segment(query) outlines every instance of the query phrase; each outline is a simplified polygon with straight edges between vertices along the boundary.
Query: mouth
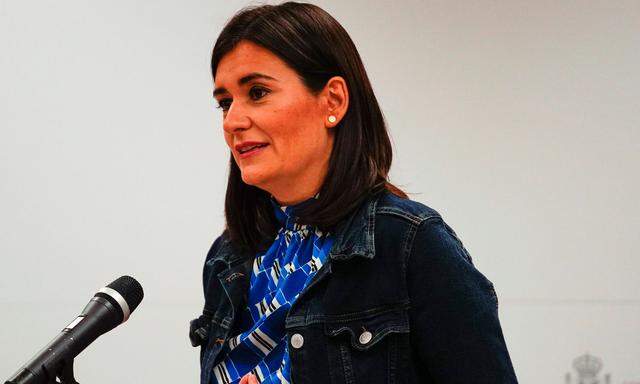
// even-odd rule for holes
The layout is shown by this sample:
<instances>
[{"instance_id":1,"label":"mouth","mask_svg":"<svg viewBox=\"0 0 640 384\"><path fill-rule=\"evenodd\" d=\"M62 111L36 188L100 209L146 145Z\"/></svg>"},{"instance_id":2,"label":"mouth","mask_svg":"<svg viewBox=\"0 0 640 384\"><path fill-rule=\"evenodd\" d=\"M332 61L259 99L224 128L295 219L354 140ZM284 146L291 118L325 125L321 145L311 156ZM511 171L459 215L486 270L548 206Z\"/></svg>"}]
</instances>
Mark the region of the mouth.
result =
<instances>
[{"instance_id":1,"label":"mouth","mask_svg":"<svg viewBox=\"0 0 640 384\"><path fill-rule=\"evenodd\" d=\"M266 147L270 144L259 144L251 146L238 150L239 156L241 158L246 158L250 156L252 156L260 152Z\"/></svg>"}]
</instances>

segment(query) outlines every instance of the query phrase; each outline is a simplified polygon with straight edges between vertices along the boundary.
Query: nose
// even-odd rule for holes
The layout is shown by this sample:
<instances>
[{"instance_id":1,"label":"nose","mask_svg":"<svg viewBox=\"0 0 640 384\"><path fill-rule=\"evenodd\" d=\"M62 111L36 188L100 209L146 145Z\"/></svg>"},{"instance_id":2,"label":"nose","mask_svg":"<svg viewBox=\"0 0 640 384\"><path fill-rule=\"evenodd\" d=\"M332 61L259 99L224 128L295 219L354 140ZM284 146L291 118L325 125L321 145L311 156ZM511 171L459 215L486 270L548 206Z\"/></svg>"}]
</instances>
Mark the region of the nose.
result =
<instances>
[{"instance_id":1,"label":"nose","mask_svg":"<svg viewBox=\"0 0 640 384\"><path fill-rule=\"evenodd\" d=\"M251 125L251 121L248 115L239 102L233 102L227 111L224 117L223 122L223 130L230 134L233 134L239 130L244 130L248 129Z\"/></svg>"}]
</instances>

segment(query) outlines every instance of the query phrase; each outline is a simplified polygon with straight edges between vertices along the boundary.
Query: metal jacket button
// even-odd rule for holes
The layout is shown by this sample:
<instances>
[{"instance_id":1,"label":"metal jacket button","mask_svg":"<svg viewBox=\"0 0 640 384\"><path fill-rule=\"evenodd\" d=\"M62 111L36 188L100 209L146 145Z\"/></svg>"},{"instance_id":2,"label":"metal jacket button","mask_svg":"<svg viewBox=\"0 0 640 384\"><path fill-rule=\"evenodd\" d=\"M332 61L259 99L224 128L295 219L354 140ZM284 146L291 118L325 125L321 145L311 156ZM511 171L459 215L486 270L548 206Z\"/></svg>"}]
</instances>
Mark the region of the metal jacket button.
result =
<instances>
[{"instance_id":1,"label":"metal jacket button","mask_svg":"<svg viewBox=\"0 0 640 384\"><path fill-rule=\"evenodd\" d=\"M291 336L291 344L294 348L298 349L302 347L304 343L304 339L302 335L297 333Z\"/></svg>"},{"instance_id":2,"label":"metal jacket button","mask_svg":"<svg viewBox=\"0 0 640 384\"><path fill-rule=\"evenodd\" d=\"M370 342L372 338L372 336L371 332L367 331L365 331L359 336L359 340L361 344L366 344Z\"/></svg>"}]
</instances>

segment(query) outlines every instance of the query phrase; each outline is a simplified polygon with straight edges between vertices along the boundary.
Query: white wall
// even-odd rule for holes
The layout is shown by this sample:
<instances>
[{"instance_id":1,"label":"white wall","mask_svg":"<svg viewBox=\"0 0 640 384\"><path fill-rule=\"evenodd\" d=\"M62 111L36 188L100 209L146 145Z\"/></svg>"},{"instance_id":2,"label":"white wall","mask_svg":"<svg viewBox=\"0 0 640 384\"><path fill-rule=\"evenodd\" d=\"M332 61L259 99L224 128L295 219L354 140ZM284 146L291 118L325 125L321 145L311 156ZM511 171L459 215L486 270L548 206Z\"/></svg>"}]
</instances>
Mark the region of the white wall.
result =
<instances>
[{"instance_id":1,"label":"white wall","mask_svg":"<svg viewBox=\"0 0 640 384\"><path fill-rule=\"evenodd\" d=\"M614 383L640 381L640 328L639 237L640 90L640 3L636 1L475 1L351 1L316 1L344 25L358 47L386 117L396 150L391 180L413 193L412 197L438 210L461 237L478 267L497 287L503 329L520 383L562 383L574 357L588 352L601 358ZM207 249L223 227L223 203L228 153L222 136L221 117L211 98L210 51L223 23L247 1L34 1L0 0L0 346L0 380L4 380L73 318L98 288L125 273L135 276L145 287L145 299L130 321L97 340L76 360L77 379L83 383L198 382L198 358L187 337L188 321L199 313L202 303L200 272Z\"/></svg>"}]
</instances>

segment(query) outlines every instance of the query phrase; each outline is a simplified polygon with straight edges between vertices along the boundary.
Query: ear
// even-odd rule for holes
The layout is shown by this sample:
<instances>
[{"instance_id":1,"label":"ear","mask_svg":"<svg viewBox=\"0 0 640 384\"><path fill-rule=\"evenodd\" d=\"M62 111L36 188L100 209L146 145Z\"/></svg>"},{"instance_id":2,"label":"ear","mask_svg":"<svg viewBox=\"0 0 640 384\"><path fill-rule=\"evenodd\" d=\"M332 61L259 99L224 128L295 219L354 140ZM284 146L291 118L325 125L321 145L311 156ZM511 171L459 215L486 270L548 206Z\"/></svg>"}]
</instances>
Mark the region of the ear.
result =
<instances>
[{"instance_id":1,"label":"ear","mask_svg":"<svg viewBox=\"0 0 640 384\"><path fill-rule=\"evenodd\" d=\"M328 80L322 92L326 101L326 114L324 117L325 126L329 128L334 127L340 122L346 113L349 105L349 95L346 81L340 76L334 76ZM332 122L329 120L329 116L334 116L336 120Z\"/></svg>"}]
</instances>

